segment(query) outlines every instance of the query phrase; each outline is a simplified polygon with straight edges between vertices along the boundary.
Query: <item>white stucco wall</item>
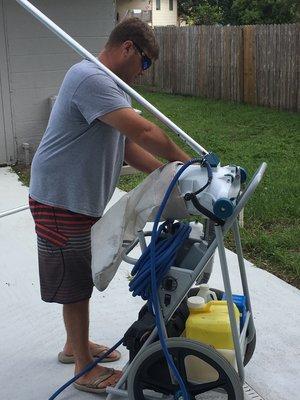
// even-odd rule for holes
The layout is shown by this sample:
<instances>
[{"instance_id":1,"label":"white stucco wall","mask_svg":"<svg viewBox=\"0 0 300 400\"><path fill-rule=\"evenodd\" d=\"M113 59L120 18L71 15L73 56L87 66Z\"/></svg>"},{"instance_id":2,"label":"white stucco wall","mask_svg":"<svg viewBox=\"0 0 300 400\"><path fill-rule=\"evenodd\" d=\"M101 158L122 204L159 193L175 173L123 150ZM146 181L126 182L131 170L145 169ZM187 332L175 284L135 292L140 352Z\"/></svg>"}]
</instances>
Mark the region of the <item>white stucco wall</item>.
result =
<instances>
[{"instance_id":1,"label":"white stucco wall","mask_svg":"<svg viewBox=\"0 0 300 400\"><path fill-rule=\"evenodd\" d=\"M117 0L117 11L119 15L119 21L121 21L124 17L128 9L129 10L135 9L146 10L150 10L152 9L151 0Z\"/></svg>"},{"instance_id":2,"label":"white stucco wall","mask_svg":"<svg viewBox=\"0 0 300 400\"><path fill-rule=\"evenodd\" d=\"M82 58L78 55L19 5L15 0L0 0L0 6L3 2L4 18L4 32L5 36L9 91L1 94L1 85L0 89L0 97L5 100L9 95L11 116L16 152L16 159L21 160L25 157L22 148L22 143L28 142L33 153L46 127L49 115L49 97L57 93L67 69ZM31 2L93 54L97 54L104 44L110 32L115 25L115 2L110 0L89 0L85 2L81 0L31 0ZM1 141L0 147L4 145Z\"/></svg>"},{"instance_id":3,"label":"white stucco wall","mask_svg":"<svg viewBox=\"0 0 300 400\"><path fill-rule=\"evenodd\" d=\"M177 0L173 0L173 11L169 11L169 0L160 0L161 5L161 9L160 10L156 10L156 0L153 0L152 10L153 16L153 26L178 25L177 24Z\"/></svg>"},{"instance_id":4,"label":"white stucco wall","mask_svg":"<svg viewBox=\"0 0 300 400\"><path fill-rule=\"evenodd\" d=\"M117 0L117 10L119 14L119 20L122 20L127 10L137 9L146 10L152 10L152 16L153 14L152 23L153 26L172 25L177 25L177 0L173 0L173 9L171 12L169 9L169 0L160 0L161 6L160 10L156 10L156 0Z\"/></svg>"}]
</instances>

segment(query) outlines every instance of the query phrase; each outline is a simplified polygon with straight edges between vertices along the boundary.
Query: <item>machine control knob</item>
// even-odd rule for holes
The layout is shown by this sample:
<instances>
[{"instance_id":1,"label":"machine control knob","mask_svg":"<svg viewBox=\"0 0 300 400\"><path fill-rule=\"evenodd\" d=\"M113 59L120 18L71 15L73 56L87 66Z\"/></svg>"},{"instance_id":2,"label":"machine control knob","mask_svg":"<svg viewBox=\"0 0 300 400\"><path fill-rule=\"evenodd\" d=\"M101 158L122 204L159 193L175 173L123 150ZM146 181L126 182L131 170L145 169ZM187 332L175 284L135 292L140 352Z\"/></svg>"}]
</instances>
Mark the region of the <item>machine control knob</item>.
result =
<instances>
[{"instance_id":1,"label":"machine control knob","mask_svg":"<svg viewBox=\"0 0 300 400\"><path fill-rule=\"evenodd\" d=\"M167 276L163 279L162 283L162 287L163 289L168 291L172 291L176 290L176 289L178 285L177 280L171 276Z\"/></svg>"},{"instance_id":2,"label":"machine control knob","mask_svg":"<svg viewBox=\"0 0 300 400\"><path fill-rule=\"evenodd\" d=\"M226 198L220 198L214 203L213 207L213 211L216 216L221 219L225 219L230 217L232 214L234 210L234 206L231 200L230 200Z\"/></svg>"}]
</instances>

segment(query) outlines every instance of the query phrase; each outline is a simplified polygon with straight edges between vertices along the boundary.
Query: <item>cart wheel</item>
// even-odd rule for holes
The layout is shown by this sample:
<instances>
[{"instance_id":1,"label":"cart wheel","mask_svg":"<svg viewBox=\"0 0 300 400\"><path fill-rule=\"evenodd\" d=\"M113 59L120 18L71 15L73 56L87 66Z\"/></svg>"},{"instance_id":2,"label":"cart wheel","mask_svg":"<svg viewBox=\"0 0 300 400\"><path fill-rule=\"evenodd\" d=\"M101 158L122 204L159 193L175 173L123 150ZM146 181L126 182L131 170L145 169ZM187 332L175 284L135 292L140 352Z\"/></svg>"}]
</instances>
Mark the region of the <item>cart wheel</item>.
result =
<instances>
[{"instance_id":1,"label":"cart wheel","mask_svg":"<svg viewBox=\"0 0 300 400\"><path fill-rule=\"evenodd\" d=\"M214 241L215 237L215 222L209 219L205 219L204 222L203 227L203 231L204 233L203 238L208 244L208 246Z\"/></svg>"},{"instance_id":2,"label":"cart wheel","mask_svg":"<svg viewBox=\"0 0 300 400\"><path fill-rule=\"evenodd\" d=\"M256 345L256 333L254 333L253 339L247 344L244 359L244 366L246 366L251 359L254 353Z\"/></svg>"},{"instance_id":3,"label":"cart wheel","mask_svg":"<svg viewBox=\"0 0 300 400\"><path fill-rule=\"evenodd\" d=\"M244 400L244 394L240 379L234 368L215 350L211 347L195 341L181 338L169 338L167 341L167 346L177 368L185 384L191 400L200 399L199 395L205 393L210 394L214 391L218 390L218 399L231 400ZM133 361L129 372L127 389L129 399L134 400L142 400L152 398L162 398L166 395L168 399L183 399L179 385L171 380L169 369L162 350L160 342L156 342L146 347Z\"/></svg>"}]
</instances>

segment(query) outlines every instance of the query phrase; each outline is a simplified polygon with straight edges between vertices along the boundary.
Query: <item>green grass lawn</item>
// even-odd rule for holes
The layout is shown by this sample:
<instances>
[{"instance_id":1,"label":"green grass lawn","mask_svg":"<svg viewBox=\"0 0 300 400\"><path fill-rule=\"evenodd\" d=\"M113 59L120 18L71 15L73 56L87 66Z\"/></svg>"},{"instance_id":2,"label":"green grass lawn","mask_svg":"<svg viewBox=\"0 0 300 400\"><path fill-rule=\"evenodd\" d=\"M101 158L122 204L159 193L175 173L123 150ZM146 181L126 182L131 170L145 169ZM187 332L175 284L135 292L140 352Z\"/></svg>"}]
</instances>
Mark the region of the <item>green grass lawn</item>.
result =
<instances>
[{"instance_id":1,"label":"green grass lawn","mask_svg":"<svg viewBox=\"0 0 300 400\"><path fill-rule=\"evenodd\" d=\"M280 112L266 108L249 106L192 97L143 92L139 88L140 93L206 149L218 154L223 166L230 163L243 166L251 176L264 160L268 163L267 171L262 182L248 204L245 210L245 226L242 230L242 240L245 257L256 265L269 271L300 288L300 258L299 245L300 241L299 216L300 181L299 152L300 115L287 112ZM143 179L143 173L138 175L121 177L119 187L124 190L129 191ZM196 155L181 140L171 133L171 137L192 156ZM17 166L15 170L21 173L21 179L28 184L28 173ZM148 118L157 122L147 111L143 110L143 115ZM227 241L227 246L231 247L231 237ZM139 108L138 104L134 105Z\"/></svg>"},{"instance_id":2,"label":"green grass lawn","mask_svg":"<svg viewBox=\"0 0 300 400\"><path fill-rule=\"evenodd\" d=\"M264 178L245 210L245 226L242 230L242 240L245 257L257 265L273 273L294 285L300 288L300 256L299 247L300 239L299 218L300 178L299 156L300 114L281 112L261 107L255 107L192 97L180 96L146 92L138 89L141 94L207 150L214 151L221 159L222 165L230 164L236 164L244 167L251 176L262 162L266 161L268 165ZM119 187L128 191L141 181L144 175L140 174L134 177L128 176L120 178ZM196 154L171 133L171 137L192 156ZM143 110L143 116L157 122L147 111ZM231 247L230 237L227 243ZM137 108L141 108L138 104L134 104Z\"/></svg>"}]
</instances>

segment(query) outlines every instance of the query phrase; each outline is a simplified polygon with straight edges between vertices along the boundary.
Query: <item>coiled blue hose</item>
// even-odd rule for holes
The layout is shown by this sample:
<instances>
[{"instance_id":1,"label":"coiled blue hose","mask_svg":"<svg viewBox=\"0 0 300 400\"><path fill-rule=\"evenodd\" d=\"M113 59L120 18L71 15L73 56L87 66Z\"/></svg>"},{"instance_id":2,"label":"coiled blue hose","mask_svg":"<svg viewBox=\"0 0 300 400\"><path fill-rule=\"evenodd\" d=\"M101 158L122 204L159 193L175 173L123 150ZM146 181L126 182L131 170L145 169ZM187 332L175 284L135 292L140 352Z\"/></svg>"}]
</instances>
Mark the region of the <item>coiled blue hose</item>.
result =
<instances>
[{"instance_id":1,"label":"coiled blue hose","mask_svg":"<svg viewBox=\"0 0 300 400\"><path fill-rule=\"evenodd\" d=\"M171 224L167 221L162 223L158 229L157 239L155 253L156 285L157 289L159 287L164 277L173 263L178 249L182 244L184 240L188 238L191 228L188 224L182 223L176 223L171 225L173 233L171 236L163 235L163 231ZM149 300L151 295L151 249L149 245L132 270L131 276L134 276L129 285L129 289L132 293L133 296L140 296L145 300Z\"/></svg>"},{"instance_id":2,"label":"coiled blue hose","mask_svg":"<svg viewBox=\"0 0 300 400\"><path fill-rule=\"evenodd\" d=\"M175 365L171 355L168 351L165 334L162 328L162 317L159 304L157 289L163 277L169 269L175 257L177 249L188 236L191 229L188 224L178 223L172 225L176 233L166 239L160 239L161 232L166 228L166 223L161 224L158 229L158 226L162 213L171 194L180 176L188 166L202 161L199 159L192 159L182 166L173 179L166 193L156 216L152 232L150 245L140 258L131 272L135 277L130 283L130 289L134 296L140 295L145 300L149 300L153 307L155 314L155 318L159 337L165 357L175 376L180 386L181 392L184 400L189 400L189 396L186 390L185 385ZM122 338L102 356L96 359L83 370L58 389L48 400L53 400L65 389L83 375L89 371L103 359L123 343L124 338Z\"/></svg>"},{"instance_id":3,"label":"coiled blue hose","mask_svg":"<svg viewBox=\"0 0 300 400\"><path fill-rule=\"evenodd\" d=\"M176 379L179 384L181 393L176 394L177 399L183 396L184 400L189 400L189 395L186 389L184 382L177 369L171 355L168 350L167 346L165 333L162 327L163 319L160 308L157 289L163 277L169 269L176 254L176 251L183 242L188 236L191 229L188 224L175 224L176 232L174 236L164 240L160 237L162 230L166 227L166 223L162 224L158 227L159 222L167 202L181 174L192 164L202 161L198 159L192 159L181 167L174 177L166 192L155 219L151 236L151 242L147 249L140 258L132 271L134 277L129 286L134 295L141 295L144 300L149 300L151 306L153 307L158 334L162 349L168 364L173 372ZM149 251L150 253L150 261L149 258ZM151 278L149 281L149 274Z\"/></svg>"}]
</instances>

